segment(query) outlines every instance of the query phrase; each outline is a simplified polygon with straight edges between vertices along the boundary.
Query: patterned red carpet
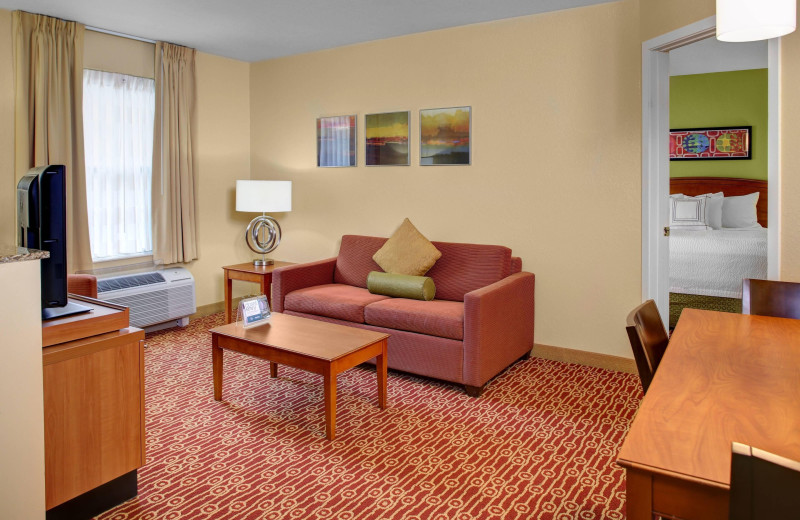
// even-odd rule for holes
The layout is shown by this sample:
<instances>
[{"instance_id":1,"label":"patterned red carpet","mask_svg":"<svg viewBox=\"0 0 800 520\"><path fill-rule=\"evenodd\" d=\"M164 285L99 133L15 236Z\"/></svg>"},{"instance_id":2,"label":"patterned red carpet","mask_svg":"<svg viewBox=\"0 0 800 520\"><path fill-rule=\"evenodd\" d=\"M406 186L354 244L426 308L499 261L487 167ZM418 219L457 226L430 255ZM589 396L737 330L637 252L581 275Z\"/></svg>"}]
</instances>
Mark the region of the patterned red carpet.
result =
<instances>
[{"instance_id":1,"label":"patterned red carpet","mask_svg":"<svg viewBox=\"0 0 800 520\"><path fill-rule=\"evenodd\" d=\"M209 329L223 322L220 314L193 321L186 330L176 329L148 335L146 353L146 399L147 465L139 470L139 496L98 517L104 519L349 519L448 520L497 519L610 520L624 518L624 473L614 460L641 398L641 386L633 375L537 359L520 362L493 381L480 399L472 399L454 385L389 372L389 409L378 410L374 369L359 367L338 376L337 440L325 441L321 377L282 366L279 379L270 380L267 362L234 353L225 352L224 402L213 401Z\"/></svg>"}]
</instances>

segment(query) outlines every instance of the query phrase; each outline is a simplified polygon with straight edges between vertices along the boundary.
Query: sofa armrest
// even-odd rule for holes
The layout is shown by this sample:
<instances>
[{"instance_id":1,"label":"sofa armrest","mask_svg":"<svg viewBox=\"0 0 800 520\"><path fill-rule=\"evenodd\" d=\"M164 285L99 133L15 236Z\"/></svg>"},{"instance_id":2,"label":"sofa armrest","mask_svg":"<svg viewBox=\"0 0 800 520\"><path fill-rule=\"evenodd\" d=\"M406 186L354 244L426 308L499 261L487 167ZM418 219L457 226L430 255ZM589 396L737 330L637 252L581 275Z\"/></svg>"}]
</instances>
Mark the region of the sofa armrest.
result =
<instances>
[{"instance_id":1,"label":"sofa armrest","mask_svg":"<svg viewBox=\"0 0 800 520\"><path fill-rule=\"evenodd\" d=\"M465 385L480 387L516 360L532 350L534 329L534 301L535 275L527 272L519 272L488 286L466 293L464 300L464 353L463 376Z\"/></svg>"},{"instance_id":2,"label":"sofa armrest","mask_svg":"<svg viewBox=\"0 0 800 520\"><path fill-rule=\"evenodd\" d=\"M313 286L333 283L334 271L336 263L336 257L308 263L297 264L276 269L273 273L272 286L272 304L274 312L284 312L284 300L286 295L296 290Z\"/></svg>"}]
</instances>

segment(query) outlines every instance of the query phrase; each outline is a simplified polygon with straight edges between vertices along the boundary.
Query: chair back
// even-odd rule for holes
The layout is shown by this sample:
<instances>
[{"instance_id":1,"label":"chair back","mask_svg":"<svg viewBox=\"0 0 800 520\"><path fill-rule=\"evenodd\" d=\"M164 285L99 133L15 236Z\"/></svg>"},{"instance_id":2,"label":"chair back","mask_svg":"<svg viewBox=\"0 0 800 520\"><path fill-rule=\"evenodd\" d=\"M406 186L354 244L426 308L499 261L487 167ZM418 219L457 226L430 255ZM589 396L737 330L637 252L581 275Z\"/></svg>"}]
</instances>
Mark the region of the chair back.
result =
<instances>
[{"instance_id":1,"label":"chair back","mask_svg":"<svg viewBox=\"0 0 800 520\"><path fill-rule=\"evenodd\" d=\"M729 520L767 520L800 518L800 463L750 446L734 442L732 448L729 511Z\"/></svg>"},{"instance_id":2,"label":"chair back","mask_svg":"<svg viewBox=\"0 0 800 520\"><path fill-rule=\"evenodd\" d=\"M95 276L86 274L67 274L67 287L68 293L95 298L97 298L97 280Z\"/></svg>"},{"instance_id":3,"label":"chair back","mask_svg":"<svg viewBox=\"0 0 800 520\"><path fill-rule=\"evenodd\" d=\"M747 314L800 319L800 283L754 279L743 279L742 313Z\"/></svg>"},{"instance_id":4,"label":"chair back","mask_svg":"<svg viewBox=\"0 0 800 520\"><path fill-rule=\"evenodd\" d=\"M668 345L669 338L654 301L651 299L637 307L628 315L626 328L633 352L643 389L646 394Z\"/></svg>"}]
</instances>

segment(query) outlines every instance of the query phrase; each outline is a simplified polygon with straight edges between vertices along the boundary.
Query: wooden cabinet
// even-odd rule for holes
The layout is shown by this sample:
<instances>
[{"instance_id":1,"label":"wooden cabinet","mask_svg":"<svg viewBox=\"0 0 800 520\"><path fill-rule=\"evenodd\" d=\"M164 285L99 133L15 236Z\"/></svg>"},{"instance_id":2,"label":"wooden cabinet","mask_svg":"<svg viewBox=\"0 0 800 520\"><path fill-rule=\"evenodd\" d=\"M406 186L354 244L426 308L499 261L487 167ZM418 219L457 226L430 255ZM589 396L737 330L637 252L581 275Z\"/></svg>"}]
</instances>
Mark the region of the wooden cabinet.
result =
<instances>
[{"instance_id":1,"label":"wooden cabinet","mask_svg":"<svg viewBox=\"0 0 800 520\"><path fill-rule=\"evenodd\" d=\"M128 310L102 301L81 298L78 303L92 307L89 313L47 322L44 328L43 369L45 429L45 470L46 506L48 510L135 470L145 464L144 391L144 331L128 326Z\"/></svg>"}]
</instances>

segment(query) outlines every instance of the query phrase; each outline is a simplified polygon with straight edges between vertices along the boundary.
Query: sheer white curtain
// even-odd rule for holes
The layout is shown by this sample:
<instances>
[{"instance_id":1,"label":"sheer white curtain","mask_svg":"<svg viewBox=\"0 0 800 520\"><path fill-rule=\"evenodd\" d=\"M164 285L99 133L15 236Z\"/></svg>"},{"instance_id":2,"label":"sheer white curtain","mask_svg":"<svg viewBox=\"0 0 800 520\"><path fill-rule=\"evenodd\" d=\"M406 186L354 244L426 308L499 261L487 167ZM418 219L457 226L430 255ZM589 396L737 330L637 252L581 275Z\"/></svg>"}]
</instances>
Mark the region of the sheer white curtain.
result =
<instances>
[{"instance_id":1,"label":"sheer white curtain","mask_svg":"<svg viewBox=\"0 0 800 520\"><path fill-rule=\"evenodd\" d=\"M319 166L352 166L356 165L351 161L354 157L354 141L352 134L353 116L335 116L331 117L321 118L319 125L320 148L319 153Z\"/></svg>"},{"instance_id":2,"label":"sheer white curtain","mask_svg":"<svg viewBox=\"0 0 800 520\"><path fill-rule=\"evenodd\" d=\"M153 79L93 70L84 70L84 126L87 197L91 251L93 260L98 261L134 255L149 254L152 250L151 190L155 88Z\"/></svg>"}]
</instances>

